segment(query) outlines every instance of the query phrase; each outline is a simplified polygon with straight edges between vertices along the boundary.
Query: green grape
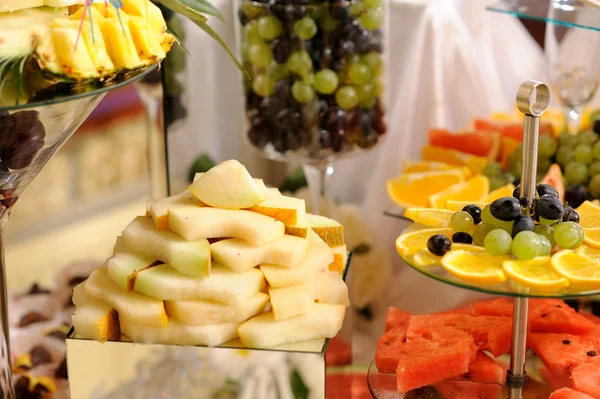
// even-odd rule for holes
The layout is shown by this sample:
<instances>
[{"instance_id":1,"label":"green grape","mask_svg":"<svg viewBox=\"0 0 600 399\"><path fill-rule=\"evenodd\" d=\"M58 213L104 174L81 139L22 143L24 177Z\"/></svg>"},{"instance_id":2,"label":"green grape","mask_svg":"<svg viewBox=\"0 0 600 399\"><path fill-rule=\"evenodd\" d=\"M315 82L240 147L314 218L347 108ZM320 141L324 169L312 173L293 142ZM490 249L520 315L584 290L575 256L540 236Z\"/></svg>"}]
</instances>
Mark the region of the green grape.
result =
<instances>
[{"instance_id":1,"label":"green grape","mask_svg":"<svg viewBox=\"0 0 600 399\"><path fill-rule=\"evenodd\" d=\"M507 163L509 167L522 160L522 146L520 143L509 155L507 159Z\"/></svg>"},{"instance_id":2,"label":"green grape","mask_svg":"<svg viewBox=\"0 0 600 399\"><path fill-rule=\"evenodd\" d=\"M597 175L593 176L589 184L588 191L592 196L594 198L600 198L600 175Z\"/></svg>"},{"instance_id":3,"label":"green grape","mask_svg":"<svg viewBox=\"0 0 600 399\"><path fill-rule=\"evenodd\" d=\"M254 77L252 84L253 91L260 96L267 97L273 94L275 90L275 82L266 75L261 74Z\"/></svg>"},{"instance_id":4,"label":"green grape","mask_svg":"<svg viewBox=\"0 0 600 399\"><path fill-rule=\"evenodd\" d=\"M539 236L535 232L529 231L521 231L514 237L512 245L512 251L516 258L520 260L529 260L534 258L540 255L542 249L542 245Z\"/></svg>"},{"instance_id":5,"label":"green grape","mask_svg":"<svg viewBox=\"0 0 600 399\"><path fill-rule=\"evenodd\" d=\"M261 17L258 21L258 31L261 37L266 40L272 40L278 37L282 33L283 27L281 22L278 18L273 15L268 15Z\"/></svg>"},{"instance_id":6,"label":"green grape","mask_svg":"<svg viewBox=\"0 0 600 399\"><path fill-rule=\"evenodd\" d=\"M549 256L551 252L552 248L552 246L549 240L545 236L537 234L540 240L541 248L540 252L540 256Z\"/></svg>"},{"instance_id":7,"label":"green grape","mask_svg":"<svg viewBox=\"0 0 600 399\"><path fill-rule=\"evenodd\" d=\"M483 209L481 215L482 222L490 225L494 225L494 227L499 220L492 216L490 208L490 205L486 205Z\"/></svg>"},{"instance_id":8,"label":"green grape","mask_svg":"<svg viewBox=\"0 0 600 399\"><path fill-rule=\"evenodd\" d=\"M250 46L249 51L249 60L254 66L261 67L267 67L273 58L273 55L271 51L270 46L265 43L255 43Z\"/></svg>"},{"instance_id":9,"label":"green grape","mask_svg":"<svg viewBox=\"0 0 600 399\"><path fill-rule=\"evenodd\" d=\"M309 14L310 17L315 20L320 20L323 16L325 13L326 9L322 7L315 7Z\"/></svg>"},{"instance_id":10,"label":"green grape","mask_svg":"<svg viewBox=\"0 0 600 399\"><path fill-rule=\"evenodd\" d=\"M508 172L504 172L502 175L502 177L506 183L507 184L512 183L515 181L515 177L512 173Z\"/></svg>"},{"instance_id":11,"label":"green grape","mask_svg":"<svg viewBox=\"0 0 600 399\"><path fill-rule=\"evenodd\" d=\"M352 86L341 86L336 93L336 101L339 106L343 109L350 109L355 107L358 105L359 99L357 90Z\"/></svg>"},{"instance_id":12,"label":"green grape","mask_svg":"<svg viewBox=\"0 0 600 399\"><path fill-rule=\"evenodd\" d=\"M545 158L549 158L553 156L557 148L557 144L553 137L549 135L540 135L538 141L538 156Z\"/></svg>"},{"instance_id":13,"label":"green grape","mask_svg":"<svg viewBox=\"0 0 600 399\"><path fill-rule=\"evenodd\" d=\"M274 60L272 60L269 65L267 69L267 75L272 79L275 81L279 80L288 76L289 76L289 72L285 64L280 64L278 63Z\"/></svg>"},{"instance_id":14,"label":"green grape","mask_svg":"<svg viewBox=\"0 0 600 399\"><path fill-rule=\"evenodd\" d=\"M362 62L369 66L370 69L377 75L379 74L378 71L381 70L383 64L382 59L380 54L376 52L370 52L366 54L365 54L360 57L361 61Z\"/></svg>"},{"instance_id":15,"label":"green grape","mask_svg":"<svg viewBox=\"0 0 600 399\"><path fill-rule=\"evenodd\" d=\"M550 159L546 158L542 158L544 159L538 159L537 172L543 175L545 174L550 167L551 166L551 162Z\"/></svg>"},{"instance_id":16,"label":"green grape","mask_svg":"<svg viewBox=\"0 0 600 399\"><path fill-rule=\"evenodd\" d=\"M350 5L349 11L351 16L357 16L362 13L365 7L364 8L364 4L358 2Z\"/></svg>"},{"instance_id":17,"label":"green grape","mask_svg":"<svg viewBox=\"0 0 600 399\"><path fill-rule=\"evenodd\" d=\"M570 133L564 133L560 135L559 139L559 143L561 147L567 147L574 148L578 143L578 141L577 136L569 134Z\"/></svg>"},{"instance_id":18,"label":"green grape","mask_svg":"<svg viewBox=\"0 0 600 399\"><path fill-rule=\"evenodd\" d=\"M509 253L511 249L512 239L510 234L504 230L500 229L494 229L487 234L484 241L484 247L488 253L494 256L500 256L505 255Z\"/></svg>"},{"instance_id":19,"label":"green grape","mask_svg":"<svg viewBox=\"0 0 600 399\"><path fill-rule=\"evenodd\" d=\"M501 165L497 162L489 162L485 167L483 171L483 175L487 176L489 178L498 176L502 174L502 169Z\"/></svg>"},{"instance_id":20,"label":"green grape","mask_svg":"<svg viewBox=\"0 0 600 399\"><path fill-rule=\"evenodd\" d=\"M585 236L584 231L580 225L574 222L564 222L557 225L554 232L554 237L558 245L565 249L574 249L581 245L583 241Z\"/></svg>"},{"instance_id":21,"label":"green grape","mask_svg":"<svg viewBox=\"0 0 600 399\"><path fill-rule=\"evenodd\" d=\"M588 130L590 131L585 131L579 134L578 137L578 143L583 144L590 146L593 146L598 140L598 135L593 131Z\"/></svg>"},{"instance_id":22,"label":"green grape","mask_svg":"<svg viewBox=\"0 0 600 399\"><path fill-rule=\"evenodd\" d=\"M494 176L489 178L489 187L490 191L496 190L497 189L506 185L507 183L502 177Z\"/></svg>"},{"instance_id":23,"label":"green grape","mask_svg":"<svg viewBox=\"0 0 600 399\"><path fill-rule=\"evenodd\" d=\"M348 71L348 75L352 83L357 85L361 85L366 83L371 80L371 75L372 75L371 71L367 65L362 63L355 63L350 66Z\"/></svg>"},{"instance_id":24,"label":"green grape","mask_svg":"<svg viewBox=\"0 0 600 399\"><path fill-rule=\"evenodd\" d=\"M371 108L374 104L376 94L375 91L375 85L371 83L366 83L368 84L363 85L358 88L359 105L364 108Z\"/></svg>"},{"instance_id":25,"label":"green grape","mask_svg":"<svg viewBox=\"0 0 600 399\"><path fill-rule=\"evenodd\" d=\"M322 17L320 21L320 25L324 32L331 32L335 31L338 27L339 23L340 22L329 13L327 11Z\"/></svg>"},{"instance_id":26,"label":"green grape","mask_svg":"<svg viewBox=\"0 0 600 399\"><path fill-rule=\"evenodd\" d=\"M575 159L576 161L584 164L587 165L592 164L593 160L592 150L590 146L585 144L580 144L576 146L575 151Z\"/></svg>"},{"instance_id":27,"label":"green grape","mask_svg":"<svg viewBox=\"0 0 600 399\"><path fill-rule=\"evenodd\" d=\"M519 180L521 179L522 169L522 163L519 159L519 161L517 161L510 167L510 171L515 177L515 179Z\"/></svg>"},{"instance_id":28,"label":"green grape","mask_svg":"<svg viewBox=\"0 0 600 399\"><path fill-rule=\"evenodd\" d=\"M307 84L308 85L314 85L314 80L315 78L313 73L309 73L305 75L303 79L303 83Z\"/></svg>"},{"instance_id":29,"label":"green grape","mask_svg":"<svg viewBox=\"0 0 600 399\"><path fill-rule=\"evenodd\" d=\"M244 26L243 31L244 38L248 43L252 44L263 43L263 40L260 35L258 31L258 20L254 20L249 22Z\"/></svg>"},{"instance_id":30,"label":"green grape","mask_svg":"<svg viewBox=\"0 0 600 399\"><path fill-rule=\"evenodd\" d=\"M258 7L253 4L249 2L244 2L244 3L241 8L242 8L244 13L251 19L255 18L261 14L262 12L262 8Z\"/></svg>"},{"instance_id":31,"label":"green grape","mask_svg":"<svg viewBox=\"0 0 600 399\"><path fill-rule=\"evenodd\" d=\"M310 40L316 34L318 29L316 23L311 17L305 17L295 22L293 28L295 33L297 37L303 40Z\"/></svg>"},{"instance_id":32,"label":"green grape","mask_svg":"<svg viewBox=\"0 0 600 399\"><path fill-rule=\"evenodd\" d=\"M350 65L355 63L359 63L361 60L361 59L360 55L357 54L353 54L348 57L348 63L346 64Z\"/></svg>"},{"instance_id":33,"label":"green grape","mask_svg":"<svg viewBox=\"0 0 600 399\"><path fill-rule=\"evenodd\" d=\"M493 230L497 229L497 227L490 224L484 223L479 223L475 228L473 234L473 241L475 245L482 246L484 245L484 241L488 233L492 231Z\"/></svg>"},{"instance_id":34,"label":"green grape","mask_svg":"<svg viewBox=\"0 0 600 399\"><path fill-rule=\"evenodd\" d=\"M375 92L376 96L380 96L383 92L384 91L384 87L383 83L380 79L376 79L378 80L375 80Z\"/></svg>"},{"instance_id":35,"label":"green grape","mask_svg":"<svg viewBox=\"0 0 600 399\"><path fill-rule=\"evenodd\" d=\"M593 176L600 175L600 160L599 162L595 162L590 165L589 170L589 175L593 177Z\"/></svg>"},{"instance_id":36,"label":"green grape","mask_svg":"<svg viewBox=\"0 0 600 399\"><path fill-rule=\"evenodd\" d=\"M317 91L322 94L329 94L333 93L336 89L338 85L338 76L335 72L330 69L322 69L315 74L314 81L314 86Z\"/></svg>"},{"instance_id":37,"label":"green grape","mask_svg":"<svg viewBox=\"0 0 600 399\"><path fill-rule=\"evenodd\" d=\"M360 17L360 24L365 28L371 31L379 29L383 21L384 15L383 10L380 6L379 8L367 9Z\"/></svg>"},{"instance_id":38,"label":"green grape","mask_svg":"<svg viewBox=\"0 0 600 399\"><path fill-rule=\"evenodd\" d=\"M556 242L554 238L554 230L553 226L540 224L541 225L536 225L534 228L534 232L545 237L549 240L550 244L553 249L556 245Z\"/></svg>"},{"instance_id":39,"label":"green grape","mask_svg":"<svg viewBox=\"0 0 600 399\"><path fill-rule=\"evenodd\" d=\"M287 61L287 66L289 70L303 77L307 74L312 70L312 61L309 55L306 51L296 51L290 55Z\"/></svg>"},{"instance_id":40,"label":"green grape","mask_svg":"<svg viewBox=\"0 0 600 399\"><path fill-rule=\"evenodd\" d=\"M450 221L450 227L456 232L462 232L471 233L474 228L474 220L472 216L468 213L464 211L460 211L453 214Z\"/></svg>"},{"instance_id":41,"label":"green grape","mask_svg":"<svg viewBox=\"0 0 600 399\"><path fill-rule=\"evenodd\" d=\"M559 221L557 220L550 220L540 217L539 220L540 224L543 225L547 225L551 226L557 223Z\"/></svg>"},{"instance_id":42,"label":"green grape","mask_svg":"<svg viewBox=\"0 0 600 399\"><path fill-rule=\"evenodd\" d=\"M244 61L248 61L249 59L249 51L250 45L248 41L244 39L241 44L241 51L242 57Z\"/></svg>"},{"instance_id":43,"label":"green grape","mask_svg":"<svg viewBox=\"0 0 600 399\"><path fill-rule=\"evenodd\" d=\"M372 8L380 7L382 4L382 0L364 0L363 4L364 4L365 7Z\"/></svg>"},{"instance_id":44,"label":"green grape","mask_svg":"<svg viewBox=\"0 0 600 399\"><path fill-rule=\"evenodd\" d=\"M559 148L556 155L556 159L558 163L558 164L564 168L566 165L575 160L575 151L570 147L562 147L560 148Z\"/></svg>"},{"instance_id":45,"label":"green grape","mask_svg":"<svg viewBox=\"0 0 600 399\"><path fill-rule=\"evenodd\" d=\"M311 102L315 97L315 93L313 88L309 85L301 81L296 81L292 87L292 96L297 102L301 104L305 104Z\"/></svg>"},{"instance_id":46,"label":"green grape","mask_svg":"<svg viewBox=\"0 0 600 399\"><path fill-rule=\"evenodd\" d=\"M592 148L592 154L595 160L600 160L600 142L596 142Z\"/></svg>"},{"instance_id":47,"label":"green grape","mask_svg":"<svg viewBox=\"0 0 600 399\"><path fill-rule=\"evenodd\" d=\"M565 176L571 184L577 185L580 184L585 184L587 181L589 176L587 167L582 163L574 161L566 165L565 170Z\"/></svg>"}]
</instances>

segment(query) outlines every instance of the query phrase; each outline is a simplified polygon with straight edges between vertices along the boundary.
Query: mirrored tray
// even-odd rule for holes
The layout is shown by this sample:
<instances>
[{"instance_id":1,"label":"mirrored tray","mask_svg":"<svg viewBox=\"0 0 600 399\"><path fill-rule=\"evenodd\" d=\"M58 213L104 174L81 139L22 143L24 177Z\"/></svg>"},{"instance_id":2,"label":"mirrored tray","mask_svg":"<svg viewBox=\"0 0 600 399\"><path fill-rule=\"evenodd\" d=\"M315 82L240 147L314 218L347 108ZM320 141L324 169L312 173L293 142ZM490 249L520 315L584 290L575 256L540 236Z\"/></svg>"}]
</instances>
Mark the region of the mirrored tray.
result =
<instances>
[{"instance_id":1,"label":"mirrored tray","mask_svg":"<svg viewBox=\"0 0 600 399\"><path fill-rule=\"evenodd\" d=\"M600 31L600 7L591 5L598 2L578 0L502 0L486 8L487 10L516 16L520 18L547 22L570 27L575 27L597 31Z\"/></svg>"},{"instance_id":2,"label":"mirrored tray","mask_svg":"<svg viewBox=\"0 0 600 399\"><path fill-rule=\"evenodd\" d=\"M377 369L374 359L369 368L367 379L368 387L371 394L375 399L449 399L461 397L473 397L471 396L460 396L467 392L461 391L461 387L450 380L442 381L439 389L431 386L412 391L406 394L397 393L395 374L380 373ZM535 367L530 367L529 373L530 377L528 382L522 392L522 399L547 399L554 389L553 389L544 382L543 378L537 375ZM496 384L477 385L481 391L485 391L486 395L481 397L489 398L496 397L499 399L508 397L508 389L506 385L503 386ZM539 365L537 359L532 359L532 365ZM442 392L446 392L445 396Z\"/></svg>"}]
</instances>

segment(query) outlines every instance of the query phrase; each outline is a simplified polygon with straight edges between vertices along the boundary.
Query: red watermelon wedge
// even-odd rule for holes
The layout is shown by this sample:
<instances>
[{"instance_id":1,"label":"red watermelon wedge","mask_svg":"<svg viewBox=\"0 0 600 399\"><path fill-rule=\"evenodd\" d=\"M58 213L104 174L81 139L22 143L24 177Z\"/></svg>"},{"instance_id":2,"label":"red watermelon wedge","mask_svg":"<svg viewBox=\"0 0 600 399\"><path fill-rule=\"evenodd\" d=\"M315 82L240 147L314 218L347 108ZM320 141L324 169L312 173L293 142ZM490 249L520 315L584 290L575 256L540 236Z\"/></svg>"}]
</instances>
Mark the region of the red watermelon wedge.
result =
<instances>
[{"instance_id":1,"label":"red watermelon wedge","mask_svg":"<svg viewBox=\"0 0 600 399\"><path fill-rule=\"evenodd\" d=\"M565 334L541 333L531 333L529 339L531 347L544 363L551 373L556 374L568 375L576 367L582 364L591 363L600 368L600 337Z\"/></svg>"},{"instance_id":2,"label":"red watermelon wedge","mask_svg":"<svg viewBox=\"0 0 600 399\"><path fill-rule=\"evenodd\" d=\"M402 351L406 342L406 327L395 327L388 331L378 340L375 359L377 368L381 373L395 373Z\"/></svg>"},{"instance_id":3,"label":"red watermelon wedge","mask_svg":"<svg viewBox=\"0 0 600 399\"><path fill-rule=\"evenodd\" d=\"M538 371L540 375L551 388L555 390L562 388L568 388L572 387L572 382L570 376L566 375L558 374L554 374L550 372L546 366L540 365Z\"/></svg>"},{"instance_id":4,"label":"red watermelon wedge","mask_svg":"<svg viewBox=\"0 0 600 399\"><path fill-rule=\"evenodd\" d=\"M497 316L512 317L514 304L512 300L507 298L498 298L498 299L479 301L471 303L470 306L473 315L478 316Z\"/></svg>"},{"instance_id":5,"label":"red watermelon wedge","mask_svg":"<svg viewBox=\"0 0 600 399\"><path fill-rule=\"evenodd\" d=\"M403 393L469 372L469 365L475 358L477 349L470 334L453 328L439 327L434 330L420 335L414 334L407 338L406 343L402 349L396 372L398 392Z\"/></svg>"},{"instance_id":6,"label":"red watermelon wedge","mask_svg":"<svg viewBox=\"0 0 600 399\"><path fill-rule=\"evenodd\" d=\"M549 399L595 399L595 398L587 394L568 388L563 388L555 391L551 394Z\"/></svg>"},{"instance_id":7,"label":"red watermelon wedge","mask_svg":"<svg viewBox=\"0 0 600 399\"><path fill-rule=\"evenodd\" d=\"M502 390L502 385L498 384L493 384L469 381L444 380L433 385L443 394L445 398L460 399L498 399Z\"/></svg>"},{"instance_id":8,"label":"red watermelon wedge","mask_svg":"<svg viewBox=\"0 0 600 399\"><path fill-rule=\"evenodd\" d=\"M491 384L498 384L502 385L505 381L506 377L506 371L492 358L483 352L478 352L474 361L469 365L469 369L467 373L452 380L479 382Z\"/></svg>"},{"instance_id":9,"label":"red watermelon wedge","mask_svg":"<svg viewBox=\"0 0 600 399\"><path fill-rule=\"evenodd\" d=\"M459 314L455 315L443 314L445 315L414 316L410 318L409 325L407 332L408 337L414 334L418 335L434 331L441 327L451 327L466 332L472 336L476 344L480 349L489 351L496 356L500 356L507 353L510 349L511 344L512 326L511 319L505 317L487 316L474 316Z\"/></svg>"},{"instance_id":10,"label":"red watermelon wedge","mask_svg":"<svg viewBox=\"0 0 600 399\"><path fill-rule=\"evenodd\" d=\"M571 375L574 388L579 391L584 392L597 398L600 398L600 361L595 363L588 363L582 364L574 368ZM600 356L599 352L597 356Z\"/></svg>"},{"instance_id":11,"label":"red watermelon wedge","mask_svg":"<svg viewBox=\"0 0 600 399\"><path fill-rule=\"evenodd\" d=\"M546 299L532 298L529 305L531 332L565 333L568 334L580 335L587 334L596 328L595 324L576 312L574 309L567 305L563 301L555 299Z\"/></svg>"},{"instance_id":12,"label":"red watermelon wedge","mask_svg":"<svg viewBox=\"0 0 600 399\"><path fill-rule=\"evenodd\" d=\"M386 332L396 327L402 327L406 328L408 326L408 322L412 314L393 307L389 307L386 317L385 324L385 330Z\"/></svg>"}]
</instances>

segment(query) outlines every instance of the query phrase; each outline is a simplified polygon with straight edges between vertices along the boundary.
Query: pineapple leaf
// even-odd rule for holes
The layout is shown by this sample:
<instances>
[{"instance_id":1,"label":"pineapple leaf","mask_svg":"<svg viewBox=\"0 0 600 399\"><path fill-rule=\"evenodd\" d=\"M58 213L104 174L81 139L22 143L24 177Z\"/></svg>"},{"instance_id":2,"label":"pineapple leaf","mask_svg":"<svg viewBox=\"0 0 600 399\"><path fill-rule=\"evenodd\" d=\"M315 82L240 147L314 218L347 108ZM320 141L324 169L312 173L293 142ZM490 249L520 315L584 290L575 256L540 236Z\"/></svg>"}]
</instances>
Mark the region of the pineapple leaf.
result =
<instances>
[{"instance_id":1,"label":"pineapple leaf","mask_svg":"<svg viewBox=\"0 0 600 399\"><path fill-rule=\"evenodd\" d=\"M198 12L216 17L217 18L222 21L224 21L224 18L220 11L207 0L177 0L180 2L190 8Z\"/></svg>"},{"instance_id":2,"label":"pineapple leaf","mask_svg":"<svg viewBox=\"0 0 600 399\"><path fill-rule=\"evenodd\" d=\"M204 21L192 21L197 25L214 39L218 42L229 55L235 63L239 70L243 72L248 80L251 80L250 76L243 66L238 60L226 44L214 30Z\"/></svg>"}]
</instances>

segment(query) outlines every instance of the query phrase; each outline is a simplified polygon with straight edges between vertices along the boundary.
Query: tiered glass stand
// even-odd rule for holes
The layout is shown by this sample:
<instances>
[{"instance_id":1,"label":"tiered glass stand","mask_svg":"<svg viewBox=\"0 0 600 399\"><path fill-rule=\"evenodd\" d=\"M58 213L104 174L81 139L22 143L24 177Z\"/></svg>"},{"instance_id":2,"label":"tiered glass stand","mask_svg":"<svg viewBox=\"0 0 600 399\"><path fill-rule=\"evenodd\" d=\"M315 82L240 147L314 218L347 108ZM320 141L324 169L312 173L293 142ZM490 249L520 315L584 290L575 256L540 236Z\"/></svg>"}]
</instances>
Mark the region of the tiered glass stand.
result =
<instances>
[{"instance_id":1,"label":"tiered glass stand","mask_svg":"<svg viewBox=\"0 0 600 399\"><path fill-rule=\"evenodd\" d=\"M465 289L497 295L515 297L513 316L512 347L510 355L506 360L509 365L506 384L501 387L495 386L502 392L502 398L516 399L531 398L548 398L552 390L540 379L533 378L533 371L529 377L525 365L530 366L534 365L535 360L526 358L528 307L530 297L549 297L567 299L600 294L600 290L579 291L573 288L567 288L549 293L536 291L511 281L495 285L479 285L463 281L448 273L443 267L434 265L421 267L416 265L411 255L402 258L411 267L423 274L438 281ZM546 110L550 96L549 89L545 84L533 81L527 81L519 89L517 96L517 106L524 115L523 164L521 186L521 194L531 201L535 196L539 123L539 117ZM379 373L373 361L368 374L368 382L371 394L379 399L426 398L436 399L442 396L434 390L416 395L414 391L409 394L401 394L397 392L395 375ZM395 217L404 218L393 212L387 214Z\"/></svg>"},{"instance_id":2,"label":"tiered glass stand","mask_svg":"<svg viewBox=\"0 0 600 399\"><path fill-rule=\"evenodd\" d=\"M10 211L23 192L54 155L85 120L108 91L130 83L140 78L155 68L155 66L116 76L112 79L99 83L81 85L65 83L56 83L33 93L24 93L22 97L10 103L0 103L0 317L2 324L0 335L0 398L11 399L15 397L12 384L8 321L7 294L3 245L3 234L6 228Z\"/></svg>"}]
</instances>

